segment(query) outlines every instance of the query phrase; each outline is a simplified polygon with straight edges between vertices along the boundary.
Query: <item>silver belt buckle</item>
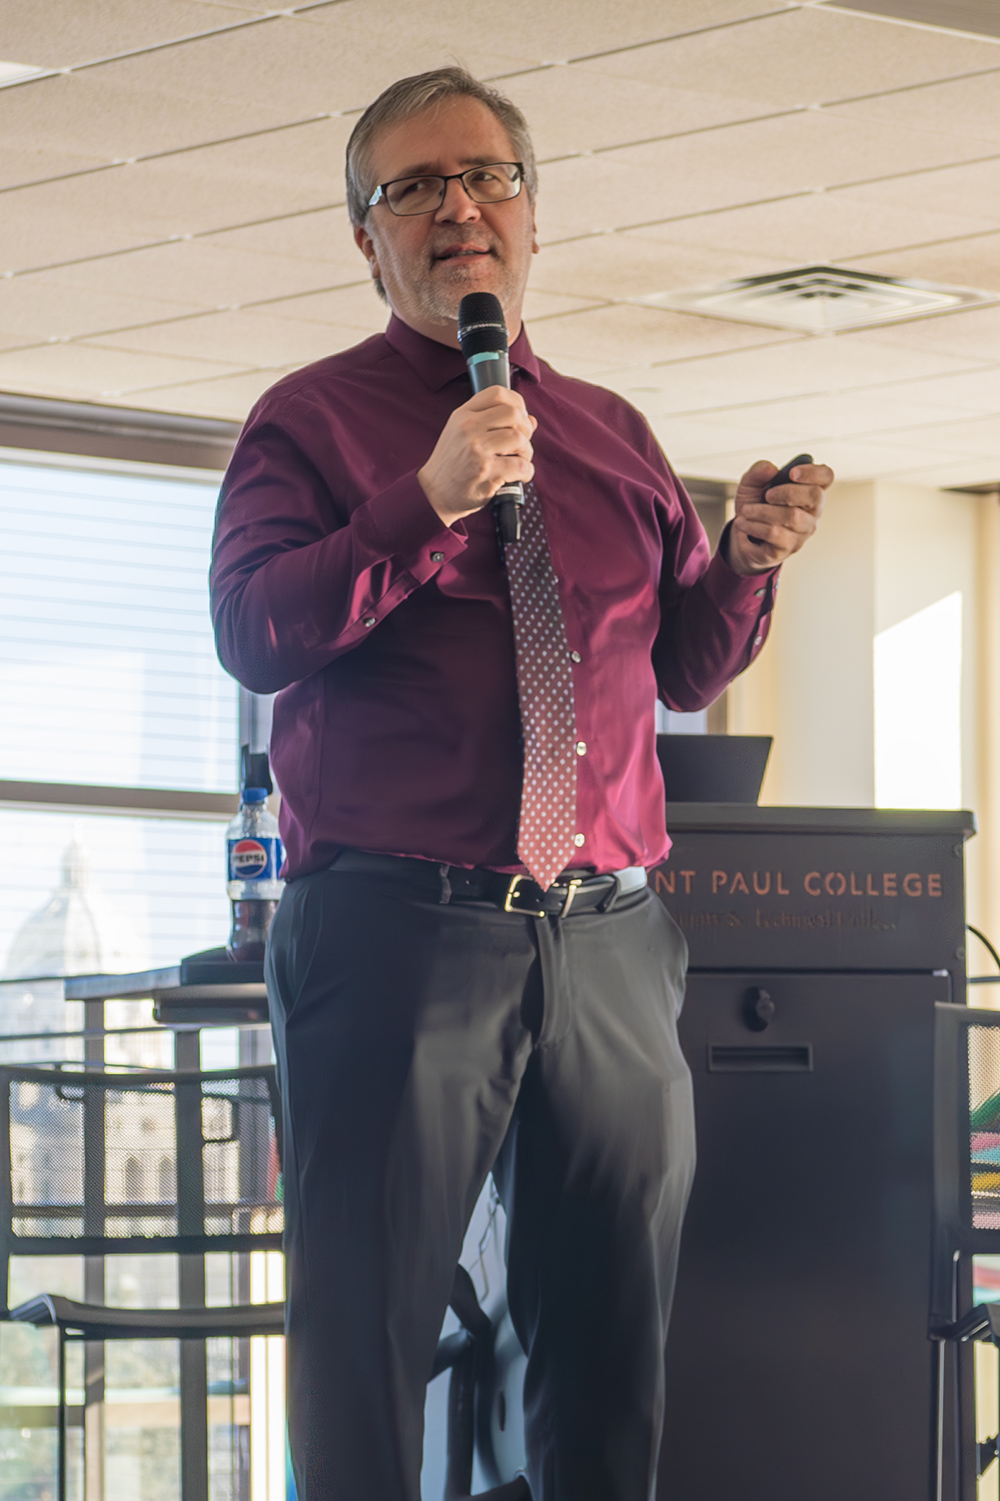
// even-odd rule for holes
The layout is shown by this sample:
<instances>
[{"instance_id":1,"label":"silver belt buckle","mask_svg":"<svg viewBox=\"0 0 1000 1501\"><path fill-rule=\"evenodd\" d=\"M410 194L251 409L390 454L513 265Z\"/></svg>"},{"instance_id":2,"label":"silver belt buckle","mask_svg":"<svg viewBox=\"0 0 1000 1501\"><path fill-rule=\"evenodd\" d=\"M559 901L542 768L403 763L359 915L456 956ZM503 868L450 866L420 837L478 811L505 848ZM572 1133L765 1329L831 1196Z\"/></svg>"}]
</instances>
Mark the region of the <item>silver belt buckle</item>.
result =
<instances>
[{"instance_id":1,"label":"silver belt buckle","mask_svg":"<svg viewBox=\"0 0 1000 1501\"><path fill-rule=\"evenodd\" d=\"M544 910L535 910L513 906L512 902L515 897L521 883L531 878L520 874L512 877L505 897L503 908L503 912L539 917L545 915Z\"/></svg>"}]
</instances>

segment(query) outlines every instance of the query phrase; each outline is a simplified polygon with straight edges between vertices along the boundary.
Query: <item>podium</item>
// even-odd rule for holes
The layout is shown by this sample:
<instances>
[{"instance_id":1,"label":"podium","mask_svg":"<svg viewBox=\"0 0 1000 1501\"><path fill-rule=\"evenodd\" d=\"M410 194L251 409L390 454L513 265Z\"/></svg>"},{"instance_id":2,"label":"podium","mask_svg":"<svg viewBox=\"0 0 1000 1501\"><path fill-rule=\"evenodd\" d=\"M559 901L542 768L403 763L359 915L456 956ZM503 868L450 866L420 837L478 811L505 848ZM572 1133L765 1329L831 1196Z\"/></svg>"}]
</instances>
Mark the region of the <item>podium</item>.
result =
<instances>
[{"instance_id":1,"label":"podium","mask_svg":"<svg viewBox=\"0 0 1000 1501\"><path fill-rule=\"evenodd\" d=\"M942 1048L940 1018L965 1009L964 842L975 829L969 813L777 808L686 804L667 811L674 847L651 884L688 938L691 965L680 1036L693 1075L699 1162L685 1228L667 1357L666 1414L658 1493L663 1501L802 1501L964 1500L975 1495L955 1410L962 1364L930 1335L935 1319L954 1318L972 1291L968 1264L941 1231L939 1204L962 1171L961 1084L956 1049Z\"/></svg>"}]
</instances>

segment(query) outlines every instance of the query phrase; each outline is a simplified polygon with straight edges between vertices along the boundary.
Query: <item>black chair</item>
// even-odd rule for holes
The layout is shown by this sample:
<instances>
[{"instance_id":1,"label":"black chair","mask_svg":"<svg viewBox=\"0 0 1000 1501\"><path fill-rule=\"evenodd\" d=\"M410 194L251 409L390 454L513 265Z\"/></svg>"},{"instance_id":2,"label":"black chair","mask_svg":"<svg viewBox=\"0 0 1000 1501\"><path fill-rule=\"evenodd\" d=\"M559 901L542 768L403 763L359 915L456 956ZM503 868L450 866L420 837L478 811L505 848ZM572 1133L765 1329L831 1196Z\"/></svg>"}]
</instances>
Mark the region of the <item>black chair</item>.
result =
<instances>
[{"instance_id":1,"label":"black chair","mask_svg":"<svg viewBox=\"0 0 1000 1501\"><path fill-rule=\"evenodd\" d=\"M67 1426L66 1347L69 1342L165 1338L192 1341L284 1334L283 1302L214 1307L200 1305L170 1309L120 1308L43 1293L12 1309L7 1306L10 1257L141 1253L203 1258L205 1253L280 1250L283 1225L280 1166L280 1115L273 1067L251 1066L220 1072L144 1071L136 1074L0 1066L0 1272L3 1301L0 1318L58 1329L58 1498L65 1501L67 1489ZM472 1480L477 1400L490 1386L494 1328L478 1302L469 1273L458 1266L450 1302L463 1328L440 1341L432 1374L450 1370L445 1501L469 1496ZM182 1429L182 1494L189 1501L207 1485L207 1415L204 1434ZM499 1501L519 1501L529 1495L525 1481L517 1479L485 1494ZM183 1458L185 1448L195 1454L195 1474Z\"/></svg>"},{"instance_id":2,"label":"black chair","mask_svg":"<svg viewBox=\"0 0 1000 1501\"><path fill-rule=\"evenodd\" d=\"M58 1497L65 1501L67 1457L66 1345L68 1341L155 1338L204 1339L284 1333L284 1307L281 1303L171 1309L116 1308L44 1293L13 1309L7 1307L10 1257L142 1253L202 1258L207 1251L280 1250L282 1233L277 1103L273 1068L258 1065L219 1073L144 1072L135 1074L38 1068L0 1067L0 1268L4 1304L0 1318L58 1329ZM182 1451L207 1454L207 1435L189 1431L182 1430Z\"/></svg>"},{"instance_id":3,"label":"black chair","mask_svg":"<svg viewBox=\"0 0 1000 1501\"><path fill-rule=\"evenodd\" d=\"M956 1005L938 1006L937 1030L936 1169L935 1243L933 1256L930 1337L939 1343L939 1498L975 1501L979 1480L1000 1455L1000 1411L995 1434L981 1441L976 1434L974 1344L987 1341L1000 1349L1000 1303L974 1303L974 1257L1000 1254L1000 1012Z\"/></svg>"}]
</instances>

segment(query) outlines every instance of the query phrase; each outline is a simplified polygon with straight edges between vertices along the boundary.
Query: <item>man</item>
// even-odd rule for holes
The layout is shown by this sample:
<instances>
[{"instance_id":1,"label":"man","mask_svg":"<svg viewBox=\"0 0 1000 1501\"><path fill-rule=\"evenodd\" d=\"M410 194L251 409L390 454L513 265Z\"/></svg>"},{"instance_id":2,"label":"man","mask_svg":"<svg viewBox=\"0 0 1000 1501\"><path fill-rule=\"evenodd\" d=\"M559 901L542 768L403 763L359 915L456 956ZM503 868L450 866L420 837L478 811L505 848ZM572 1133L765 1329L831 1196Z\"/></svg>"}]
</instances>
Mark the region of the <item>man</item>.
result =
<instances>
[{"instance_id":1,"label":"man","mask_svg":"<svg viewBox=\"0 0 1000 1501\"><path fill-rule=\"evenodd\" d=\"M774 465L759 461L740 483L734 520L713 560L692 507L639 414L611 393L559 376L532 354L520 315L535 238L535 167L526 125L514 107L457 68L396 83L361 116L348 148L348 196L357 242L393 313L386 333L279 382L250 415L222 490L213 569L214 614L221 660L251 690L278 691L272 740L289 881L273 926L266 969L284 1107L290 1434L300 1501L418 1501L424 1392L466 1225L491 1169L507 1212L509 1305L528 1358L525 1399L528 1471L533 1501L645 1501L652 1495L663 1404L663 1348L693 1157L690 1079L675 1035L687 951L674 924L645 888L645 870L668 850L653 724L656 691L676 710L710 703L760 649L772 606L776 567L813 532L831 471L805 465L764 500ZM455 320L468 291L494 292L509 325L514 388L470 393ZM500 484L526 485L525 538L500 552L488 503Z\"/></svg>"}]
</instances>

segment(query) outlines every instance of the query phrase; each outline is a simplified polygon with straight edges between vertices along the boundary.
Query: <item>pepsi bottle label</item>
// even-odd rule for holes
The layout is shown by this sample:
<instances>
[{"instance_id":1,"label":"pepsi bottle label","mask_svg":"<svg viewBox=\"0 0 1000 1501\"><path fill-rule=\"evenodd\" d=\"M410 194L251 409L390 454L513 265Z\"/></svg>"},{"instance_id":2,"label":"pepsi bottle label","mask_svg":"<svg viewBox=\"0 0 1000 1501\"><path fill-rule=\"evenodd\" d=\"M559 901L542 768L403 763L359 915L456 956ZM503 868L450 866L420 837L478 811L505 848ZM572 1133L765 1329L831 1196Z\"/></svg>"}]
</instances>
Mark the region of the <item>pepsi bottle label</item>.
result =
<instances>
[{"instance_id":1,"label":"pepsi bottle label","mask_svg":"<svg viewBox=\"0 0 1000 1501\"><path fill-rule=\"evenodd\" d=\"M228 840L228 865L230 881L272 882L278 879L278 872L283 860L283 853L280 839L273 837L245 837Z\"/></svg>"}]
</instances>

